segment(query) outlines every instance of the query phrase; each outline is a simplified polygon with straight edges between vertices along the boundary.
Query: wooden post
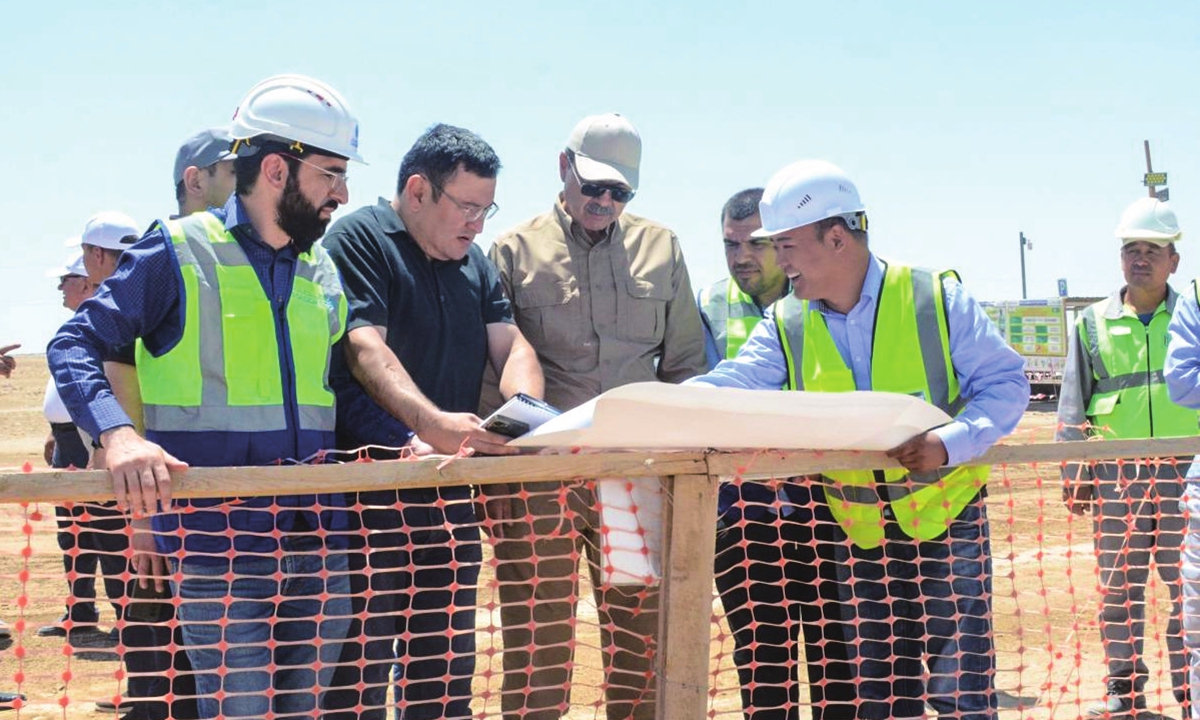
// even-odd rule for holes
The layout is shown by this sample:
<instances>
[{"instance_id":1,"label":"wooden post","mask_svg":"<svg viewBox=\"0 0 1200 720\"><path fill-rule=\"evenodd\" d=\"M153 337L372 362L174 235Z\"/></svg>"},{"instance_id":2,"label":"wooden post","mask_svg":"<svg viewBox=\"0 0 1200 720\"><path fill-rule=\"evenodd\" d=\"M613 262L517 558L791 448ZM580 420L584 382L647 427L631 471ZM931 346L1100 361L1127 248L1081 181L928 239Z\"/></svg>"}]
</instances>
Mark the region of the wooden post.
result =
<instances>
[{"instance_id":1,"label":"wooden post","mask_svg":"<svg viewBox=\"0 0 1200 720\"><path fill-rule=\"evenodd\" d=\"M717 477L713 475L676 475L664 478L665 503L663 517L662 583L660 605L659 643L656 664L658 683L657 719L662 720L702 718L707 715L712 593L714 570L717 492Z\"/></svg>"}]
</instances>

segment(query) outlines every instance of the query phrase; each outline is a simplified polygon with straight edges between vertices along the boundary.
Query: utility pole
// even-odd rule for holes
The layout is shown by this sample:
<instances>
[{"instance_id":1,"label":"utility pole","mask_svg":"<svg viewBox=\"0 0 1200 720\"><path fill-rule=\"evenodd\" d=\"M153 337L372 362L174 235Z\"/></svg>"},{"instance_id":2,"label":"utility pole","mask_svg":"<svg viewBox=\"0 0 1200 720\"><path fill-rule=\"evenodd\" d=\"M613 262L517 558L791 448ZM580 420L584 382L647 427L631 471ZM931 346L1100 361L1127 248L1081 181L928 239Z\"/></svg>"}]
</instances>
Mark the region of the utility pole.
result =
<instances>
[{"instance_id":1,"label":"utility pole","mask_svg":"<svg viewBox=\"0 0 1200 720\"><path fill-rule=\"evenodd\" d=\"M1169 200L1169 190L1167 187L1167 173L1163 172L1154 172L1152 168L1149 144L1149 140L1144 140L1144 147L1147 170L1143 180L1144 185L1147 187L1149 197L1164 201ZM1161 185L1162 189L1158 190Z\"/></svg>"},{"instance_id":2,"label":"utility pole","mask_svg":"<svg viewBox=\"0 0 1200 720\"><path fill-rule=\"evenodd\" d=\"M1146 162L1147 182L1146 181L1149 197L1154 198L1156 197L1156 185L1150 183L1153 173L1151 159L1150 149L1148 140L1144 140L1144 149Z\"/></svg>"},{"instance_id":3,"label":"utility pole","mask_svg":"<svg viewBox=\"0 0 1200 720\"><path fill-rule=\"evenodd\" d=\"M1027 299L1026 276L1025 253L1026 248L1032 250L1032 242L1025 237L1023 231L1019 233L1020 247L1021 270L1022 300Z\"/></svg>"}]
</instances>

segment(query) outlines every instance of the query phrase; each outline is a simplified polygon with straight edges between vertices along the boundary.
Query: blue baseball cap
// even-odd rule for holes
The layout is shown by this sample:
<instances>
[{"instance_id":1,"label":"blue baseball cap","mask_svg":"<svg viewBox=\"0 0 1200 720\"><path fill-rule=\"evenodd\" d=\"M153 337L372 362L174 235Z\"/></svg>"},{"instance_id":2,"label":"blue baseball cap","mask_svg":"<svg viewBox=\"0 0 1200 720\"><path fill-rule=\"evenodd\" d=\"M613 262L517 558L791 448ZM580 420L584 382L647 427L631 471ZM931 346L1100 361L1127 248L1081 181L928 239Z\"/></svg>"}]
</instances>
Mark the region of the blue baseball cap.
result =
<instances>
[{"instance_id":1,"label":"blue baseball cap","mask_svg":"<svg viewBox=\"0 0 1200 720\"><path fill-rule=\"evenodd\" d=\"M237 157L231 150L232 141L227 128L211 128L200 132L187 139L179 149L176 156L174 167L174 184L178 185L183 179L184 173L188 167L193 166L203 169L223 160L231 160Z\"/></svg>"}]
</instances>

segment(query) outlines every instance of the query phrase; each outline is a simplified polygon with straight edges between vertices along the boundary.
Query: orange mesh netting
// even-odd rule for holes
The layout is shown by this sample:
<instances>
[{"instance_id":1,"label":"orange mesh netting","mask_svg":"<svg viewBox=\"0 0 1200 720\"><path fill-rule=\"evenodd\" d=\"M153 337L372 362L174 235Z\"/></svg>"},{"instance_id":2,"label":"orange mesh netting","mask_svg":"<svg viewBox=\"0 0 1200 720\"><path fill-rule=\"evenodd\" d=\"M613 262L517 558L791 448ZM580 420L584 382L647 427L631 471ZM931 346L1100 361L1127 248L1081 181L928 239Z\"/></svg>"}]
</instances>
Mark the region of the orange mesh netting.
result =
<instances>
[{"instance_id":1,"label":"orange mesh netting","mask_svg":"<svg viewBox=\"0 0 1200 720\"><path fill-rule=\"evenodd\" d=\"M665 688L692 681L671 675L659 653L658 628L681 610L712 607L706 687L709 717L799 718L871 715L972 717L972 701L995 702L1001 718L1076 718L1105 698L1107 676L1129 665L1128 684L1151 712L1178 718L1184 658L1172 599L1181 593L1179 549L1187 519L1165 478L1181 469L1174 461L1083 462L1113 490L1102 498L1111 521L1095 527L1090 514L1072 515L1063 504L1063 463L1011 463L992 467L986 502L992 567L990 613L986 604L982 504L967 504L956 540L913 541L891 527L879 549L853 548L829 513L822 485L809 480L721 478L723 519L674 515L656 477L450 486L352 496L349 501L296 509L281 501L256 512L302 517L313 543L260 552L238 547L209 556L204 588L230 584L233 596L212 598L214 633L189 633L182 599L129 599L129 525L84 502L56 513L50 504L4 505L0 613L12 631L0 656L0 689L24 693L14 717L86 717L97 702L126 703L141 680L160 711L171 701L181 717L196 693L215 700L222 717L240 692L262 702L270 718L290 695L310 698L300 717L384 717L399 700L406 717L551 718L652 718ZM704 525L718 552L709 591L659 607L663 577L669 573L661 527L671 522ZM217 695L196 690L181 646L219 653ZM274 611L258 618L241 614L245 585L277 587L265 601ZM241 646L237 624L265 627L264 642ZM188 588L190 565L176 552L171 580ZM245 501L231 500L209 512L246 512ZM276 523L262 536L279 542L289 534ZM272 660L249 668L238 658L263 656ZM70 609L61 634L46 630ZM345 515L349 522L325 522L328 514ZM176 531L185 542L205 533ZM695 553L698 547L671 547L668 552ZM233 539L224 528L207 539ZM1164 542L1148 547L1144 534Z\"/></svg>"}]
</instances>

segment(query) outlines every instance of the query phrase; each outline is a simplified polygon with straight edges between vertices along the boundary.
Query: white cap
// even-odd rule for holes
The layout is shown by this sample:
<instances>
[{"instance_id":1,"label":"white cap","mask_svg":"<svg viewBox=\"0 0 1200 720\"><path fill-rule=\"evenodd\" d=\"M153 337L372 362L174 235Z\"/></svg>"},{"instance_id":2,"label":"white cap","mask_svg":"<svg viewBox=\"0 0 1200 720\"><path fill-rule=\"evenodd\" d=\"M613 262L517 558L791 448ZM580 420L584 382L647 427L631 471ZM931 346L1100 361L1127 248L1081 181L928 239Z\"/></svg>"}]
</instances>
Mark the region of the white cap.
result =
<instances>
[{"instance_id":1,"label":"white cap","mask_svg":"<svg viewBox=\"0 0 1200 720\"><path fill-rule=\"evenodd\" d=\"M67 258L62 266L51 268L46 271L46 277L53 278L61 278L67 276L73 276L88 277L88 274L83 262L83 254L81 250L77 250L68 254ZM79 245L79 238L77 236L67 241L67 245Z\"/></svg>"},{"instance_id":2,"label":"white cap","mask_svg":"<svg viewBox=\"0 0 1200 720\"><path fill-rule=\"evenodd\" d=\"M133 219L123 213L112 211L107 211L96 214L88 220L82 236L68 240L66 244L68 247L82 244L122 251L127 249L142 236L142 232Z\"/></svg>"},{"instance_id":3,"label":"white cap","mask_svg":"<svg viewBox=\"0 0 1200 720\"><path fill-rule=\"evenodd\" d=\"M1115 230L1115 236L1125 244L1138 241L1147 241L1164 246L1181 240L1182 236L1175 213L1167 203L1151 197L1142 197L1127 207L1123 213Z\"/></svg>"},{"instance_id":4,"label":"white cap","mask_svg":"<svg viewBox=\"0 0 1200 720\"><path fill-rule=\"evenodd\" d=\"M845 217L852 229L865 229L865 222L859 222L865 207L854 184L841 169L829 162L818 160L801 160L788 165L774 174L766 186L759 205L762 228L750 234L754 237L767 237L837 216Z\"/></svg>"},{"instance_id":5,"label":"white cap","mask_svg":"<svg viewBox=\"0 0 1200 720\"><path fill-rule=\"evenodd\" d=\"M629 121L618 114L610 113L586 117L575 126L567 142L567 148L574 153L576 169L581 179L591 182L620 182L636 192L638 188L641 148L641 139L637 131Z\"/></svg>"}]
</instances>

